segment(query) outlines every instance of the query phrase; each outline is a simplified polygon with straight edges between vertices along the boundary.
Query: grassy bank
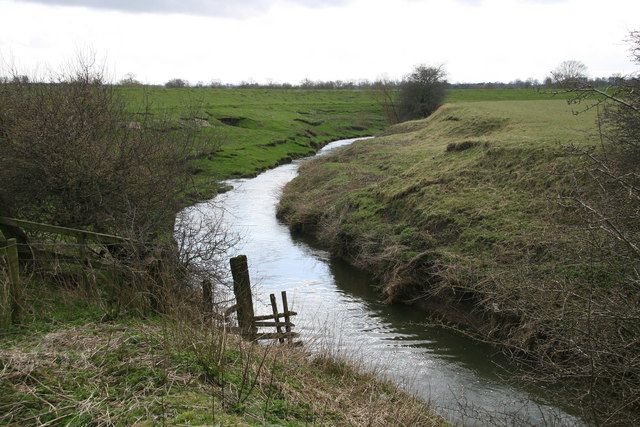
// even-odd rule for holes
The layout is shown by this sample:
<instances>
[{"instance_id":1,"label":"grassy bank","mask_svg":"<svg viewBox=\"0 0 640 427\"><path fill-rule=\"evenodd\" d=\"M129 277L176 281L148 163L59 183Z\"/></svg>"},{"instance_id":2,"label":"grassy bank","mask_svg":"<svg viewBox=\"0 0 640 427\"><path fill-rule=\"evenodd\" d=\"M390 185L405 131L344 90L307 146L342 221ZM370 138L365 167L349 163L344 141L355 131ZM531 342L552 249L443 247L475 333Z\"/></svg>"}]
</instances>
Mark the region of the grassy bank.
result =
<instances>
[{"instance_id":1,"label":"grassy bank","mask_svg":"<svg viewBox=\"0 0 640 427\"><path fill-rule=\"evenodd\" d=\"M590 192L589 180L581 181L580 160L571 147L598 150L599 142L594 112L574 116L565 101L502 101L446 104L428 119L398 124L376 139L361 141L326 157L303 164L299 176L286 186L277 214L296 231L313 235L336 255L376 275L381 293L389 300L419 305L447 323L461 326L479 338L499 345L531 369L523 374L526 379L546 386L553 383L554 393L593 423L637 423L637 354L629 348L637 341L636 312L637 290L624 284L628 268L609 252L612 243L592 229L574 211L563 208L557 198L576 190Z\"/></svg>"},{"instance_id":2,"label":"grassy bank","mask_svg":"<svg viewBox=\"0 0 640 427\"><path fill-rule=\"evenodd\" d=\"M493 278L513 276L515 266L528 265L534 277L553 277L558 274L579 276L581 272L563 264L570 264L568 252L574 253L575 230L557 215L555 196L568 185L566 172L573 166L566 145L590 146L597 143L594 115L588 114L573 116L564 101L504 101L448 104L428 119L404 123L390 128L383 137L360 142L327 158L305 164L298 178L286 187L278 212L293 228L313 233L339 254L361 267L374 271L381 278L384 292L390 300L417 298L433 290L430 282L465 283L482 283Z\"/></svg>"},{"instance_id":3,"label":"grassy bank","mask_svg":"<svg viewBox=\"0 0 640 427\"><path fill-rule=\"evenodd\" d=\"M188 306L180 307L180 315L141 317L124 315L115 320L107 320L103 306L75 288L36 286L28 284L30 305L26 322L0 334L0 425L240 425L442 425L442 421L430 414L424 403L404 394L389 383L361 371L350 363L327 354L310 355L302 348L255 345L226 333L217 325L206 322Z\"/></svg>"}]
</instances>

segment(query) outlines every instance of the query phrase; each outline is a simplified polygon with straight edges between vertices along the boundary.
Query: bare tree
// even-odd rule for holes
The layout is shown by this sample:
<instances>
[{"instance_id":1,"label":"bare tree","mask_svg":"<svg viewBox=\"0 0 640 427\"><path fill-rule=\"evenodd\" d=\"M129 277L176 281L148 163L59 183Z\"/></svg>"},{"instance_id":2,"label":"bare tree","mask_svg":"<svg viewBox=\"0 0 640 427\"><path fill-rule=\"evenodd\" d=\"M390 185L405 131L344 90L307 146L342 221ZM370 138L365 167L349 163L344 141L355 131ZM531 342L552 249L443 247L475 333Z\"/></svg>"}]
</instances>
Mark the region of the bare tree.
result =
<instances>
[{"instance_id":1,"label":"bare tree","mask_svg":"<svg viewBox=\"0 0 640 427\"><path fill-rule=\"evenodd\" d=\"M398 82L393 81L386 78L382 78L375 82L373 86L373 91L377 101L381 108L386 119L389 124L397 124L400 120L398 112L397 100L398 94Z\"/></svg>"},{"instance_id":2,"label":"bare tree","mask_svg":"<svg viewBox=\"0 0 640 427\"><path fill-rule=\"evenodd\" d=\"M563 87L574 87L586 81L587 77L587 68L585 64L580 61L574 60L566 60L559 64L551 73L551 80L557 85Z\"/></svg>"},{"instance_id":3,"label":"bare tree","mask_svg":"<svg viewBox=\"0 0 640 427\"><path fill-rule=\"evenodd\" d=\"M638 215L640 208L640 79L636 76L616 80L615 85L607 88L598 88L585 81L582 66L572 66L565 71L573 73L567 78L575 96L570 102L574 105L584 105L583 109L596 109L601 141L599 149L572 149L583 160L573 176L575 188L567 194L559 194L559 203L584 227L586 247L591 248L586 259L595 273L602 267L609 273L599 281L587 280L580 287L567 284L558 293L564 300L563 317L553 323L563 331L554 335L563 339L547 350L546 356L555 362L553 376L562 375L576 384L570 391L589 409L587 415L595 424L637 424L640 420L637 415L640 410L640 364L638 357L640 339L640 226ZM630 33L631 54L635 62L640 65L640 32ZM565 354L573 354L568 360Z\"/></svg>"},{"instance_id":4,"label":"bare tree","mask_svg":"<svg viewBox=\"0 0 640 427\"><path fill-rule=\"evenodd\" d=\"M127 73L118 83L119 85L124 86L140 86L143 84L136 78L135 74L131 73Z\"/></svg>"},{"instance_id":5,"label":"bare tree","mask_svg":"<svg viewBox=\"0 0 640 427\"><path fill-rule=\"evenodd\" d=\"M239 236L229 231L225 218L225 210L214 201L207 201L188 208L178 213L175 227L174 238L177 243L180 264L190 279L196 281L207 280L219 284L226 282L228 271L226 257L230 249L239 242Z\"/></svg>"},{"instance_id":6,"label":"bare tree","mask_svg":"<svg viewBox=\"0 0 640 427\"><path fill-rule=\"evenodd\" d=\"M235 241L227 232L219 212L209 205L208 216L187 220L184 215L178 215L178 232L175 233L176 215L198 195L192 179L192 162L194 158L213 155L217 147L217 133L203 135L196 120L176 121L153 112L146 106L140 111L131 114L116 87L106 83L101 70L89 58L80 60L73 68L49 77L50 83L34 83L22 78L6 79L0 88L0 214L70 227L85 228L131 238L127 242L93 246L90 252L111 269L109 279L101 283L110 311L117 312L123 307L164 312L173 299L188 296L196 280L207 277L215 284L223 280L224 254ZM83 261L78 263L88 276L97 277L90 264ZM54 276L49 270L33 268L49 280ZM192 117L197 117L196 107L192 107Z\"/></svg>"}]
</instances>

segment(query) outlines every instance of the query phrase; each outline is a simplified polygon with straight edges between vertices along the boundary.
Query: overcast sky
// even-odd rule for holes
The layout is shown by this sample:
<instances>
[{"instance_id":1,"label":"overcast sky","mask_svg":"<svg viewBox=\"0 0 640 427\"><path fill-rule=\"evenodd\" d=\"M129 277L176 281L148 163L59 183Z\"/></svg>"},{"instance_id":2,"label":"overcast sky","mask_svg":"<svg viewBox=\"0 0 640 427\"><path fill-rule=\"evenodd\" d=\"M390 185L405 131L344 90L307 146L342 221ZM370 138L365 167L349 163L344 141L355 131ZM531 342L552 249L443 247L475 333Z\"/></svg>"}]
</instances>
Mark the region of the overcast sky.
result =
<instances>
[{"instance_id":1,"label":"overcast sky","mask_svg":"<svg viewBox=\"0 0 640 427\"><path fill-rule=\"evenodd\" d=\"M638 67L630 62L625 39L630 30L640 29L640 0L187 0L0 0L0 53L4 60L28 70L54 68L69 60L79 50L90 48L104 60L112 78L117 79L130 72L146 83L162 83L175 76L192 82L218 80L225 82L255 81L262 82L269 80L295 82L308 78L315 80L399 78L417 64L443 64L453 82L504 81L531 77L541 79L563 59L583 60L593 77L636 71Z\"/></svg>"}]
</instances>

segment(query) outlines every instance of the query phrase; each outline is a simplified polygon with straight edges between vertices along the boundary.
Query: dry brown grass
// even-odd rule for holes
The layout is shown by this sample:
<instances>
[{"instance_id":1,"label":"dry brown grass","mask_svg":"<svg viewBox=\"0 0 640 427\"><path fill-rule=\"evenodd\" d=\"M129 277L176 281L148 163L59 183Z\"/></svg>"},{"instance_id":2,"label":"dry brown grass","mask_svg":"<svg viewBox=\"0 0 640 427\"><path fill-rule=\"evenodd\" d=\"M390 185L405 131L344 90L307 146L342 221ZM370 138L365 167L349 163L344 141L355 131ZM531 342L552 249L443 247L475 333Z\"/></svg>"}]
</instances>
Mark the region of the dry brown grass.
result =
<instances>
[{"instance_id":1,"label":"dry brown grass","mask_svg":"<svg viewBox=\"0 0 640 427\"><path fill-rule=\"evenodd\" d=\"M303 348L275 345L261 345L242 340L226 331L223 324L203 320L198 309L176 300L173 307L181 309L161 318L143 320L132 318L108 322L92 321L78 324L64 323L49 325L49 331L15 334L0 340L0 425L106 425L125 424L149 425L158 423L177 424L263 425L267 423L294 425L442 425L443 421L430 413L425 403L398 390L395 386L359 369L346 361L327 356L311 355Z\"/></svg>"},{"instance_id":2,"label":"dry brown grass","mask_svg":"<svg viewBox=\"0 0 640 427\"><path fill-rule=\"evenodd\" d=\"M256 419L268 420L274 410L284 403L292 409L288 410L291 421L327 425L443 425L443 420L428 411L425 402L398 390L396 386L371 373L366 372L352 361L335 357L328 352L310 353L304 348L273 344L263 345L242 340L236 336L226 333L222 325L199 321L190 316L185 316L186 311L181 310L182 315L168 324L165 330L165 343L175 350L189 348L200 366L205 368L207 379L217 385L217 396L229 407L242 407Z\"/></svg>"}]
</instances>

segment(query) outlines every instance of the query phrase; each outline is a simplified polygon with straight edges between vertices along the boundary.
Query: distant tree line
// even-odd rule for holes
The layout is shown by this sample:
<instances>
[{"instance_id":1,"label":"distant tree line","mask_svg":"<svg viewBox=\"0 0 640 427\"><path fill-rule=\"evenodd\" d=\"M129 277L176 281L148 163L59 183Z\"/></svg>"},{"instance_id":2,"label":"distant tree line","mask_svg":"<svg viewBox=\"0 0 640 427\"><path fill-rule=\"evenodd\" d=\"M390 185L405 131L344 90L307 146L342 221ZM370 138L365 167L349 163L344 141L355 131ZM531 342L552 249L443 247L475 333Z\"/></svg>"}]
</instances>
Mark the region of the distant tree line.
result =
<instances>
[{"instance_id":1,"label":"distant tree line","mask_svg":"<svg viewBox=\"0 0 640 427\"><path fill-rule=\"evenodd\" d=\"M557 82L552 76L548 76L542 81L532 78L524 80L518 79L508 82L490 82L468 83L451 83L447 86L452 89L525 89L550 88L559 87ZM618 75L614 75L609 77L603 77L587 78L582 82L598 87L613 86L619 84L624 78Z\"/></svg>"},{"instance_id":2,"label":"distant tree line","mask_svg":"<svg viewBox=\"0 0 640 427\"><path fill-rule=\"evenodd\" d=\"M166 88L218 88L241 89L302 89L325 90L368 90L380 88L381 83L388 87L399 89L402 84L403 79L353 80L315 80L305 79L299 83L295 83L267 81L266 83L260 83L253 81L243 81L239 83L226 83L215 79L207 83L200 81L192 83L182 78L172 78L162 85L146 84L137 79L134 74L128 73L114 85L121 86L146 86L153 87L162 86ZM586 76L586 67L578 61L566 61L562 63L543 80L529 78L524 80L518 79L508 82L463 82L453 83L447 82L446 87L450 89L532 89L565 87L568 80L574 79L576 83L586 84L596 87L618 86L625 78L620 75L614 75L607 77L595 77L591 78ZM24 83L29 81L27 76L18 76L4 77L0 76L0 84L20 81ZM571 76L572 72L578 72L578 75Z\"/></svg>"},{"instance_id":3,"label":"distant tree line","mask_svg":"<svg viewBox=\"0 0 640 427\"><path fill-rule=\"evenodd\" d=\"M214 81L207 83L199 82L193 85L182 79L172 79L163 85L168 88L184 87L207 88L252 89L302 89L325 90L364 90L375 89L382 83L388 86L399 88L403 80L366 80L350 81L334 80L326 81L320 80L314 81L306 79L297 84L274 82L261 83L249 81L244 81L236 84ZM499 82L447 83L446 87L452 89L529 89L558 87L557 81L551 75L542 80L530 78L525 80L518 79L508 82ZM600 87L618 85L624 78L618 75L606 77L586 78L583 82Z\"/></svg>"},{"instance_id":4,"label":"distant tree line","mask_svg":"<svg viewBox=\"0 0 640 427\"><path fill-rule=\"evenodd\" d=\"M237 84L228 83L224 83L218 80L214 80L208 83L199 82L193 86L189 82L183 79L172 79L164 84L164 87L170 88L183 87L198 87L221 88L258 89L310 89L329 90L348 89L352 90L365 89L370 89L376 86L377 81L361 80L331 80L327 81L319 80L315 81L306 79L297 84L285 82L277 82L269 81L265 83L260 83L253 81L243 81Z\"/></svg>"}]
</instances>

